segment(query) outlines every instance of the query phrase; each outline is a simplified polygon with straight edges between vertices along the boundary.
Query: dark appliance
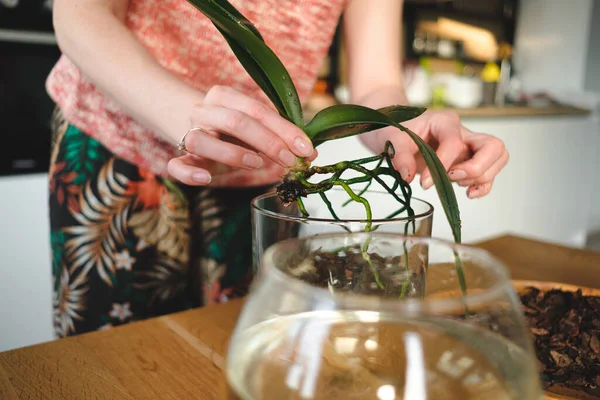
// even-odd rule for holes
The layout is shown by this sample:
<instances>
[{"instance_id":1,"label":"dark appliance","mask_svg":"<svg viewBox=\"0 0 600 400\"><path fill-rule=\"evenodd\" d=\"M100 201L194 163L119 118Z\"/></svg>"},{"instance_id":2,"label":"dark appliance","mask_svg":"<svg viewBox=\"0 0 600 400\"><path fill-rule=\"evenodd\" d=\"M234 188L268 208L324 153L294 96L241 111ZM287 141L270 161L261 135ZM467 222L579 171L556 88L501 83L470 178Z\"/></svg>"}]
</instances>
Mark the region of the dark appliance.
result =
<instances>
[{"instance_id":1,"label":"dark appliance","mask_svg":"<svg viewBox=\"0 0 600 400\"><path fill-rule=\"evenodd\" d=\"M47 172L49 167L51 132L51 118L54 106L45 89L45 81L50 71L60 56L60 51L57 45L52 26L52 0L0 0L0 176L15 175Z\"/></svg>"}]
</instances>

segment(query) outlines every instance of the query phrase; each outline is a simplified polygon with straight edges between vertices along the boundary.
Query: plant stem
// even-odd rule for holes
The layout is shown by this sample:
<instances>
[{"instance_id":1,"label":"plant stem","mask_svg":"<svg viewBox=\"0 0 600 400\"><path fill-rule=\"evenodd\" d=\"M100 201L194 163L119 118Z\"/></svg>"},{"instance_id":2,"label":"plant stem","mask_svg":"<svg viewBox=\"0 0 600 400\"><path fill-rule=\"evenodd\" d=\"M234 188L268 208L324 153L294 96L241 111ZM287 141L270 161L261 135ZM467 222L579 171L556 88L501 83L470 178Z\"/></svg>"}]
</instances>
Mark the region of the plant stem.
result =
<instances>
[{"instance_id":1,"label":"plant stem","mask_svg":"<svg viewBox=\"0 0 600 400\"><path fill-rule=\"evenodd\" d=\"M338 180L338 184L343 187L350 197L354 201L362 203L365 208L366 216L367 216L366 220L368 221L365 227L365 232L370 232L372 225L372 214L370 205L368 201L363 197L356 195L348 185L344 182ZM362 256L365 261L367 261L374 276L376 283L380 289L384 290L385 287L380 280L378 272L374 266L372 262L368 253L368 247L372 238L369 237L361 250Z\"/></svg>"},{"instance_id":2,"label":"plant stem","mask_svg":"<svg viewBox=\"0 0 600 400\"><path fill-rule=\"evenodd\" d=\"M369 265L374 277L376 283L380 289L385 290L385 287L380 280L378 272L374 266L368 253L368 249L371 242L372 237L370 236L369 236L366 241L361 250L362 255L363 259L365 259Z\"/></svg>"},{"instance_id":3,"label":"plant stem","mask_svg":"<svg viewBox=\"0 0 600 400\"><path fill-rule=\"evenodd\" d=\"M324 192L319 192L319 194L322 199L327 206L330 212L334 219L338 221L340 220L339 218L333 209L332 205L328 198L327 197Z\"/></svg>"},{"instance_id":4,"label":"plant stem","mask_svg":"<svg viewBox=\"0 0 600 400\"><path fill-rule=\"evenodd\" d=\"M309 215L301 198L297 198L297 203L300 210L304 217L308 217Z\"/></svg>"},{"instance_id":5,"label":"plant stem","mask_svg":"<svg viewBox=\"0 0 600 400\"><path fill-rule=\"evenodd\" d=\"M455 250L454 252L455 262L457 274L458 279L462 295L465 296L467 295L467 286L464 271L462 267L462 263L459 255ZM467 319L470 315L468 306L465 302L465 316Z\"/></svg>"},{"instance_id":6,"label":"plant stem","mask_svg":"<svg viewBox=\"0 0 600 400\"><path fill-rule=\"evenodd\" d=\"M395 150L392 144L388 141L383 152L376 156L350 161L344 161L324 166L311 166L304 169L296 169L293 175L302 188L299 192L303 192L307 195L318 193L334 220L341 221L326 193L334 186L341 186L350 198L342 204L343 208L353 201L363 205L365 212L365 223L364 232L374 232L379 227L373 227L373 218L371 205L364 195L375 181L381 185L392 197L403 206L385 218L390 219L406 211L409 217L414 217L415 213L410 204L412 193L410 185L404 181L393 165L392 158L395 154ZM361 249L362 257L368 264L373 274L375 281L380 289L385 290L385 286L381 281L379 274L367 252L372 239L370 236ZM406 272L410 269L406 242L403 242L403 247ZM332 174L329 177L314 183L307 179L320 174ZM300 211L305 217L309 216L302 200L299 196L297 200ZM361 176L349 178L341 178L347 170L357 171ZM414 235L416 224L414 220L405 223L404 234L407 235L410 224ZM402 285L400 297L404 297L410 283L407 279ZM361 183L367 183L357 194L350 186ZM381 176L388 176L393 178L393 186L388 185ZM373 162L377 163L372 169L368 169L365 165ZM400 188L401 195L395 192ZM345 226L346 231L351 231Z\"/></svg>"},{"instance_id":7,"label":"plant stem","mask_svg":"<svg viewBox=\"0 0 600 400\"><path fill-rule=\"evenodd\" d=\"M380 289L385 290L385 287L380 280L378 272L373 265L369 255L364 249L362 252L362 258L366 260L369 265L374 277L376 283Z\"/></svg>"},{"instance_id":8,"label":"plant stem","mask_svg":"<svg viewBox=\"0 0 600 400\"><path fill-rule=\"evenodd\" d=\"M342 187L354 201L362 203L365 209L367 223L365 227L365 231L368 232L370 231L372 224L372 213L370 205L367 199L363 197L356 195L352 190L344 181L338 181L334 183Z\"/></svg>"},{"instance_id":9,"label":"plant stem","mask_svg":"<svg viewBox=\"0 0 600 400\"><path fill-rule=\"evenodd\" d=\"M374 158L379 161L375 167L374 170L376 170L380 167L384 160L384 157L380 156L376 157L374 157L363 163L367 163L376 160L371 160ZM368 182L366 186L360 191L358 195L361 196L366 192L371 185L372 183L372 177ZM344 207L348 205L351 201L351 199L348 199L342 206ZM362 160L356 160L358 161L354 161L354 163L359 164L363 164ZM385 151L387 154L387 142L386 145Z\"/></svg>"},{"instance_id":10,"label":"plant stem","mask_svg":"<svg viewBox=\"0 0 600 400\"><path fill-rule=\"evenodd\" d=\"M409 282L407 281L403 283L401 289L401 293L399 297L401 299L403 299L405 297L407 288L408 288Z\"/></svg>"}]
</instances>

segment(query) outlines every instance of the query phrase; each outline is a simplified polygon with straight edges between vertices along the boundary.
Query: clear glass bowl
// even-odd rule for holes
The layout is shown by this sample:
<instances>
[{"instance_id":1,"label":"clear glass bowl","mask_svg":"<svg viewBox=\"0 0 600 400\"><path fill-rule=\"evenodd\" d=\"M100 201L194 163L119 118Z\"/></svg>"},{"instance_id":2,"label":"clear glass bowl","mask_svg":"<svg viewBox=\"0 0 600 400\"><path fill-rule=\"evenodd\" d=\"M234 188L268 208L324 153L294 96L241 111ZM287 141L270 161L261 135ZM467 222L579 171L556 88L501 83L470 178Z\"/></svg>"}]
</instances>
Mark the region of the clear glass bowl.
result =
<instances>
[{"instance_id":1,"label":"clear glass bowl","mask_svg":"<svg viewBox=\"0 0 600 400\"><path fill-rule=\"evenodd\" d=\"M376 232L372 233L330 234L286 240L268 248L231 340L227 360L227 373L231 399L258 400L316 399L411 400L432 399L453 400L494 399L543 400L534 354L519 300L501 263L485 251L436 239ZM462 292L455 266L456 255L460 258L467 288L466 295ZM417 289L409 294L402 290L407 284Z\"/></svg>"},{"instance_id":2,"label":"clear glass bowl","mask_svg":"<svg viewBox=\"0 0 600 400\"><path fill-rule=\"evenodd\" d=\"M317 195L311 195L303 200L310 217L303 217L296 203L284 206L275 193L270 193L257 197L251 202L253 231L253 266L255 273L258 268L265 249L277 242L291 238L308 236L327 233L362 232L367 228L365 209L361 204L354 202L344 205L349 198L347 193L342 189L337 187L327 191L327 195L339 219L334 219L322 199ZM431 237L434 210L432 205L420 199L412 198L410 204L415 214L411 215L405 211L388 219L388 217L398 211L401 204L394 200L387 191L369 190L363 196L369 200L373 212L372 229L378 232L391 232L406 235L413 235L427 237Z\"/></svg>"}]
</instances>

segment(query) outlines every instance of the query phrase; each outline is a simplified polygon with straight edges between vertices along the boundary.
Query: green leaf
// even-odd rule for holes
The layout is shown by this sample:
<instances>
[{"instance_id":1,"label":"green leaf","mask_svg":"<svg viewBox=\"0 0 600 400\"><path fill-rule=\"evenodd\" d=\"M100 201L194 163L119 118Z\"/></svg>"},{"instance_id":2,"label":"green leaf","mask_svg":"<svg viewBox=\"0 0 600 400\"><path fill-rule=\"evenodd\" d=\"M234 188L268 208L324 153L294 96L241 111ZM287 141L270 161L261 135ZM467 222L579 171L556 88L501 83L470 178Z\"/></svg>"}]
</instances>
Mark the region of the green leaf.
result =
<instances>
[{"instance_id":1,"label":"green leaf","mask_svg":"<svg viewBox=\"0 0 600 400\"><path fill-rule=\"evenodd\" d=\"M256 83L276 107L280 115L287 119L288 119L287 112L277 93L270 83L268 78L258 64L250 57L249 57L244 48L238 45L227 36L218 26L217 28L223 35L234 53L244 68L253 78Z\"/></svg>"},{"instance_id":2,"label":"green leaf","mask_svg":"<svg viewBox=\"0 0 600 400\"><path fill-rule=\"evenodd\" d=\"M394 124L401 130L408 134L417 146L429 170L439 197L452 231L454 239L456 243L461 243L461 225L460 214L457 200L450 180L443 165L431 147L419 136L407 128L399 124Z\"/></svg>"},{"instance_id":3,"label":"green leaf","mask_svg":"<svg viewBox=\"0 0 600 400\"><path fill-rule=\"evenodd\" d=\"M395 122L398 123L404 122L415 118L419 116L425 112L427 108L396 105L391 105L377 110L387 116Z\"/></svg>"},{"instance_id":4,"label":"green leaf","mask_svg":"<svg viewBox=\"0 0 600 400\"><path fill-rule=\"evenodd\" d=\"M373 114L373 109L359 105L346 104L331 106L317 113L313 119L305 126L304 131L311 140L315 147L327 141L343 138L367 132L385 127L390 125L390 119L394 122L398 123L413 119L422 114L426 110L423 108L400 106L392 106L381 108L378 113Z\"/></svg>"},{"instance_id":5,"label":"green leaf","mask_svg":"<svg viewBox=\"0 0 600 400\"><path fill-rule=\"evenodd\" d=\"M305 127L305 131L312 140L315 146L325 141L353 135L387 126L393 126L407 133L416 144L430 172L443 208L453 233L454 239L457 243L461 243L461 225L459 208L452 184L447 175L443 165L433 150L423 139L407 128L399 124L398 121L411 119L421 114L425 109L390 107L383 108L383 112L366 107L353 105L343 105L330 107L322 111Z\"/></svg>"},{"instance_id":6,"label":"green leaf","mask_svg":"<svg viewBox=\"0 0 600 400\"><path fill-rule=\"evenodd\" d=\"M298 94L289 73L281 61L257 33L256 28L248 28L253 25L246 19L242 20L236 15L242 15L238 12L229 10L235 10L231 4L225 0L188 0L192 5L209 18L223 36L242 65L252 78L267 95L279 110L283 117L300 127L304 126L303 113Z\"/></svg>"},{"instance_id":7,"label":"green leaf","mask_svg":"<svg viewBox=\"0 0 600 400\"><path fill-rule=\"evenodd\" d=\"M226 0L214 0L215 4L216 3L227 12L231 15L230 16L238 20L240 23L264 42L264 39L256 27L238 10L231 4Z\"/></svg>"}]
</instances>

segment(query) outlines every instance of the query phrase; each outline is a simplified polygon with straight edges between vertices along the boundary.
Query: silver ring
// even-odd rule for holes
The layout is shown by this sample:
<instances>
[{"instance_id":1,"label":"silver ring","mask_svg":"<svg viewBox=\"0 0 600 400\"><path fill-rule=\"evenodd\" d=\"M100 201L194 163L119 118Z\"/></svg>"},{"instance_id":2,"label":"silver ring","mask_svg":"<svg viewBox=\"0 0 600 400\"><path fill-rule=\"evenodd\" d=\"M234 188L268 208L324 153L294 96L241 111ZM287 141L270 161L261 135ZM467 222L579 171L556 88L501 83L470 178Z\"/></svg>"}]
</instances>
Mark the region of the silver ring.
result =
<instances>
[{"instance_id":1,"label":"silver ring","mask_svg":"<svg viewBox=\"0 0 600 400\"><path fill-rule=\"evenodd\" d=\"M193 131L201 131L206 133L206 130L200 127L194 127L190 129L184 134L184 135L178 145L178 150L181 151L187 152L187 149L185 145L185 140L188 134Z\"/></svg>"}]
</instances>

